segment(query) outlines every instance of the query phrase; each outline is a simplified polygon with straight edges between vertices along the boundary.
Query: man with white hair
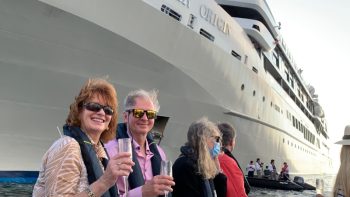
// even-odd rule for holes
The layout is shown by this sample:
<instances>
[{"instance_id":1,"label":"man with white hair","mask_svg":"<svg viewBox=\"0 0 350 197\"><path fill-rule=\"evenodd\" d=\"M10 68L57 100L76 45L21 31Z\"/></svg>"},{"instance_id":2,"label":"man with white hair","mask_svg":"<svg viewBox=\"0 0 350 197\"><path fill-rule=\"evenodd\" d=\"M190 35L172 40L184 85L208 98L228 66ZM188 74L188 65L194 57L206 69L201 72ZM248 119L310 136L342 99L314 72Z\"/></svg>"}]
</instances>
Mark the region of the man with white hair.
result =
<instances>
[{"instance_id":1,"label":"man with white hair","mask_svg":"<svg viewBox=\"0 0 350 197\"><path fill-rule=\"evenodd\" d=\"M129 93L124 101L124 111L123 115L124 123L118 124L117 133L117 138L109 142L105 145L110 156L117 154L118 143L117 139L122 138L132 138L132 160L136 163L133 167L133 171L128 178L128 184L130 187L130 191L127 191L127 196L131 197L135 196L144 196L142 197L163 195L167 192L172 192L171 186L175 185L172 176L160 175L161 160L166 160L166 156L164 152L157 144L153 142L150 132L154 125L159 107L156 91L146 91L141 89ZM117 184L121 194L125 194L124 187L123 177L118 179Z\"/></svg>"}]
</instances>

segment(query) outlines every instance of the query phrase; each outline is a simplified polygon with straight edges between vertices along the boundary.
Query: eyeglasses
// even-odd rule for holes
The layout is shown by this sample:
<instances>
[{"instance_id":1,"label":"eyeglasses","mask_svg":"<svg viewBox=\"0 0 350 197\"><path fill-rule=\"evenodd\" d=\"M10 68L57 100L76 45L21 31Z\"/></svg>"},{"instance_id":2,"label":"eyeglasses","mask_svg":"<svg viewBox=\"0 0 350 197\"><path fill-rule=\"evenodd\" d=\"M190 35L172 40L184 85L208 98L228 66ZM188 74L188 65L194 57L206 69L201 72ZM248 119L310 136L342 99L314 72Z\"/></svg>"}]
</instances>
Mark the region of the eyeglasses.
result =
<instances>
[{"instance_id":1,"label":"eyeglasses","mask_svg":"<svg viewBox=\"0 0 350 197\"><path fill-rule=\"evenodd\" d=\"M102 108L103 110L104 111L106 115L113 115L114 111L110 106L105 106L97 103L91 102L87 103L84 103L83 106L84 107L88 110L91 111L95 112L99 112Z\"/></svg>"},{"instance_id":2,"label":"eyeglasses","mask_svg":"<svg viewBox=\"0 0 350 197\"><path fill-rule=\"evenodd\" d=\"M215 139L215 142L220 143L221 141L221 140L220 136L210 136Z\"/></svg>"},{"instance_id":3,"label":"eyeglasses","mask_svg":"<svg viewBox=\"0 0 350 197\"><path fill-rule=\"evenodd\" d=\"M146 115L149 120L150 119L156 119L157 117L157 112L153 110L149 110L137 109L131 109L126 111L130 113L131 112L133 113L133 117L138 118L142 118L146 112Z\"/></svg>"}]
</instances>

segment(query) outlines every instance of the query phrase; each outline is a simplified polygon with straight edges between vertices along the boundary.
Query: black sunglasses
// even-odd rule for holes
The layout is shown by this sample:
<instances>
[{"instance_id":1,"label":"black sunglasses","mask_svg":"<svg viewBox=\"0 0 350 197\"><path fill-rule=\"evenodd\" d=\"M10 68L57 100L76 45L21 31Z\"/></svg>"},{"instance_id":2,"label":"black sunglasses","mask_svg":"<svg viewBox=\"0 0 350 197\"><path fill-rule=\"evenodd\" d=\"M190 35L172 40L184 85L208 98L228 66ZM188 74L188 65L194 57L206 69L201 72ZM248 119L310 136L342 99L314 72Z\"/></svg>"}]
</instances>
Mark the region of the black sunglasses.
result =
<instances>
[{"instance_id":1,"label":"black sunglasses","mask_svg":"<svg viewBox=\"0 0 350 197\"><path fill-rule=\"evenodd\" d=\"M103 110L104 111L106 115L113 115L114 111L110 106L105 106L97 103L91 102L87 103L84 103L83 106L84 107L88 110L90 111L97 112L101 110L102 108Z\"/></svg>"},{"instance_id":2,"label":"black sunglasses","mask_svg":"<svg viewBox=\"0 0 350 197\"><path fill-rule=\"evenodd\" d=\"M147 118L150 119L156 119L157 117L157 112L153 110L149 110L137 109L131 109L126 111L130 113L131 112L132 112L134 117L137 118L142 118L146 112L146 114Z\"/></svg>"},{"instance_id":3,"label":"black sunglasses","mask_svg":"<svg viewBox=\"0 0 350 197\"><path fill-rule=\"evenodd\" d=\"M220 136L210 136L215 139L215 142L220 143L221 141L221 140Z\"/></svg>"}]
</instances>

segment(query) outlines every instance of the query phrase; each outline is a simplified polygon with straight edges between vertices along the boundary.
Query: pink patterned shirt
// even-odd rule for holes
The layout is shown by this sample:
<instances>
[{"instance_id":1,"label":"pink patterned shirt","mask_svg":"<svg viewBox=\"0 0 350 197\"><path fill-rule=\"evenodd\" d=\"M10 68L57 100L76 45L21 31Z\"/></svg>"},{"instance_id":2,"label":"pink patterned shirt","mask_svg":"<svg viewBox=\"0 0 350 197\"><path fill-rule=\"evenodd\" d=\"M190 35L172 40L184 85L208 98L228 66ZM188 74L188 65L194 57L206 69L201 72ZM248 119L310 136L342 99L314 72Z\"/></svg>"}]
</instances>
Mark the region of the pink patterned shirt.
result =
<instances>
[{"instance_id":1,"label":"pink patterned shirt","mask_svg":"<svg viewBox=\"0 0 350 197\"><path fill-rule=\"evenodd\" d=\"M145 181L151 180L153 178L153 174L151 162L151 158L153 157L153 153L150 150L148 143L146 139L146 156L144 157L141 153L140 149L140 145L134 140L133 141L133 147L135 147L135 153L136 151L138 161ZM105 144L105 147L110 157L114 156L119 152L118 147L118 143L116 139L114 139ZM142 186L138 187L128 191L128 196L131 197L137 197L142 196ZM125 191L124 190L124 186L123 177L119 177L117 180L117 184L119 191L122 196L124 196ZM158 150L162 159L162 160L166 160L166 156L162 148L157 145Z\"/></svg>"}]
</instances>

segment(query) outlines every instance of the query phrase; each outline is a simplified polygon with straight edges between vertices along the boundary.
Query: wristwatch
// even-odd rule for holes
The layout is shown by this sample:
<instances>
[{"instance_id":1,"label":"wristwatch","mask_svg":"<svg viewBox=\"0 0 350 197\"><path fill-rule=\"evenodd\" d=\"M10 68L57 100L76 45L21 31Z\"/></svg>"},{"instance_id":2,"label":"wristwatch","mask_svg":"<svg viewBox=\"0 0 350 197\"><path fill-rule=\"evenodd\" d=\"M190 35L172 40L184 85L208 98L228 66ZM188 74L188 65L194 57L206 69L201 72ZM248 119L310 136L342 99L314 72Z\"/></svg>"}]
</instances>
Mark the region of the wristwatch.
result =
<instances>
[{"instance_id":1,"label":"wristwatch","mask_svg":"<svg viewBox=\"0 0 350 197\"><path fill-rule=\"evenodd\" d=\"M86 190L85 188L85 191L88 195L88 197L96 197L96 196L91 190L89 186Z\"/></svg>"}]
</instances>

